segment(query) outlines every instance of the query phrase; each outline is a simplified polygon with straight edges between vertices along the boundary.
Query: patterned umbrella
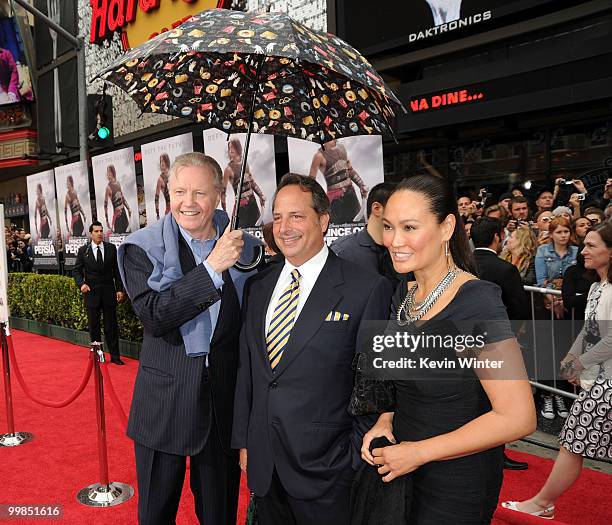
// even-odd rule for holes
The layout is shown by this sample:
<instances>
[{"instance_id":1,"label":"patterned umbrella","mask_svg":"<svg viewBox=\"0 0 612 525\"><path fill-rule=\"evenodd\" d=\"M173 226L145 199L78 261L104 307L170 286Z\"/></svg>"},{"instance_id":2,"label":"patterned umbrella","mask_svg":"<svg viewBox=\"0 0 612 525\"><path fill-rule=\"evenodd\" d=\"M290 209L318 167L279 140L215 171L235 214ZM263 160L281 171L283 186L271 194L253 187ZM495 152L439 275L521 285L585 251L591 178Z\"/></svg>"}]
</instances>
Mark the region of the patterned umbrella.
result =
<instances>
[{"instance_id":1,"label":"patterned umbrella","mask_svg":"<svg viewBox=\"0 0 612 525\"><path fill-rule=\"evenodd\" d=\"M189 118L210 127L215 127L229 133L252 132L284 135L323 143L338 137L365 134L393 134L390 123L394 116L393 106L402 107L400 102L364 57L352 47L334 35L311 30L281 13L246 13L214 8L196 15L178 27L157 37L130 51L99 75L126 91L138 104L143 111Z\"/></svg>"}]
</instances>

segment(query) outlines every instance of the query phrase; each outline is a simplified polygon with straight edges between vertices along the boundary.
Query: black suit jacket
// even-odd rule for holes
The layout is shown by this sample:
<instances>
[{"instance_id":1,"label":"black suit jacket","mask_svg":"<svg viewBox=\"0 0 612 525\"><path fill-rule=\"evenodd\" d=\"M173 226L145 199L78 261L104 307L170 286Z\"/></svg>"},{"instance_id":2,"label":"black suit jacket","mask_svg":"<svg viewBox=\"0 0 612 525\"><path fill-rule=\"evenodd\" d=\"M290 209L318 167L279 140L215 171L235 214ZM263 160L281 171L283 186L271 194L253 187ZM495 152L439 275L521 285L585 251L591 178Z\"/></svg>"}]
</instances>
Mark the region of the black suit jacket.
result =
<instances>
[{"instance_id":1,"label":"black suit jacket","mask_svg":"<svg viewBox=\"0 0 612 525\"><path fill-rule=\"evenodd\" d=\"M363 229L356 233L338 238L332 243L331 248L339 257L353 262L372 272L377 273L389 279L393 287L396 287L400 280L400 276L395 272L388 252L386 248L377 244L368 232L366 226Z\"/></svg>"},{"instance_id":2,"label":"black suit jacket","mask_svg":"<svg viewBox=\"0 0 612 525\"><path fill-rule=\"evenodd\" d=\"M74 277L79 289L84 283L90 287L90 291L82 295L87 308L99 308L103 306L113 306L117 304L116 291L123 291L123 287L117 264L117 251L114 244L107 242L103 242L104 248L104 263L102 268L96 263L94 246L91 242L79 248L73 272Z\"/></svg>"},{"instance_id":3,"label":"black suit jacket","mask_svg":"<svg viewBox=\"0 0 612 525\"><path fill-rule=\"evenodd\" d=\"M531 315L528 298L524 290L522 281L518 269L510 263L505 261L489 250L479 249L475 249L474 254L480 278L497 284L502 289L502 302L506 307L509 320L521 320L530 319Z\"/></svg>"},{"instance_id":4,"label":"black suit jacket","mask_svg":"<svg viewBox=\"0 0 612 525\"><path fill-rule=\"evenodd\" d=\"M275 466L283 486L292 497L303 499L318 498L328 491L343 472L350 466L361 437L355 435L356 423L346 410L353 387L352 361L356 350L357 333L361 321L367 319L388 319L392 289L387 279L337 257L330 249L327 260L294 326L282 357L273 375L268 359L265 342L265 316L272 294L283 267L277 265L251 278L245 293L245 313L240 342L240 361L236 391L232 447L248 449L248 480L250 489L260 496L267 494ZM350 315L347 321L324 321L330 310Z\"/></svg>"},{"instance_id":5,"label":"black suit jacket","mask_svg":"<svg viewBox=\"0 0 612 525\"><path fill-rule=\"evenodd\" d=\"M205 267L201 264L196 266L192 252L179 234L179 258L184 277L174 282L172 287L157 293L148 286L147 281L154 267L141 247L133 245L126 246L123 264L127 289L135 311L144 326L144 337L128 425L128 436L137 442L157 450L176 455L194 455L202 450L208 438L213 416L216 420L220 441L225 451L229 454L233 403L238 360L240 308L235 289L228 272L223 273L224 285L220 292L216 289ZM187 357L179 327L220 300L219 317L211 340L208 371L205 356ZM210 387L204 379L208 374Z\"/></svg>"}]
</instances>

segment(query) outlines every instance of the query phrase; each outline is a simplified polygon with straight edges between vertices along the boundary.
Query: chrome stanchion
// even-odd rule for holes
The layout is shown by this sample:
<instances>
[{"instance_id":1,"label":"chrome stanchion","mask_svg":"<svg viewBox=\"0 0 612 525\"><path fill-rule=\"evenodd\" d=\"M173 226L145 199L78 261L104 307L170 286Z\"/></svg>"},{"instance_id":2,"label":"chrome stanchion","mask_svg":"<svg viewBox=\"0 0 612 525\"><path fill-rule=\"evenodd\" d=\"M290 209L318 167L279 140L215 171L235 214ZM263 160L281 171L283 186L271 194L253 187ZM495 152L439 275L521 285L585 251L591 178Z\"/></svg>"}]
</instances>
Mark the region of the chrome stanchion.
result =
<instances>
[{"instance_id":1,"label":"chrome stanchion","mask_svg":"<svg viewBox=\"0 0 612 525\"><path fill-rule=\"evenodd\" d=\"M8 344L8 337L10 337L8 322L0 322L1 332L1 344L4 380L5 406L6 404L7 417L8 433L0 435L0 447L12 447L21 445L32 441L34 438L33 434L26 432L15 432L14 427L14 420L10 371L10 366Z\"/></svg>"},{"instance_id":2,"label":"chrome stanchion","mask_svg":"<svg viewBox=\"0 0 612 525\"><path fill-rule=\"evenodd\" d=\"M117 482L109 482L104 404L104 395L103 378L101 373L100 364L105 362L105 358L101 348L103 343L91 342L91 351L94 352L93 367L98 435L98 445L100 476L100 482L89 485L80 490L77 495L77 500L84 505L95 507L104 507L115 506L128 500L134 495L134 488L128 484Z\"/></svg>"}]
</instances>

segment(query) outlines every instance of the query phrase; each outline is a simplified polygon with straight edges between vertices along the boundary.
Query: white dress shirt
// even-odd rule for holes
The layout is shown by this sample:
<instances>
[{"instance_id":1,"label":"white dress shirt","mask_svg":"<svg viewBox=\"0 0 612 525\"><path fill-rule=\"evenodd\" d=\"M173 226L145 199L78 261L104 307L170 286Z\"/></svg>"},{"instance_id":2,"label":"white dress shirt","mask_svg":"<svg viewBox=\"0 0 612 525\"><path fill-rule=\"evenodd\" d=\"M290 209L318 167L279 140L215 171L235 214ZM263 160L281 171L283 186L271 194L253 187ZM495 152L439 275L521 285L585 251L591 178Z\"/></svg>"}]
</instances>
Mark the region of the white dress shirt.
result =
<instances>
[{"instance_id":1,"label":"white dress shirt","mask_svg":"<svg viewBox=\"0 0 612 525\"><path fill-rule=\"evenodd\" d=\"M296 267L301 275L299 293L299 299L297 307L295 320L297 320L312 290L317 279L326 262L328 255L328 248L325 244L322 249L314 256L299 267L294 266L286 260L283 268L277 282L267 309L265 324L267 334L273 312L283 292L291 282L291 273Z\"/></svg>"},{"instance_id":2,"label":"white dress shirt","mask_svg":"<svg viewBox=\"0 0 612 525\"><path fill-rule=\"evenodd\" d=\"M99 250L101 251L102 258L103 262L105 260L104 251L104 244L102 241L100 244L96 244L92 241L92 247L94 259L97 260L98 249Z\"/></svg>"}]
</instances>

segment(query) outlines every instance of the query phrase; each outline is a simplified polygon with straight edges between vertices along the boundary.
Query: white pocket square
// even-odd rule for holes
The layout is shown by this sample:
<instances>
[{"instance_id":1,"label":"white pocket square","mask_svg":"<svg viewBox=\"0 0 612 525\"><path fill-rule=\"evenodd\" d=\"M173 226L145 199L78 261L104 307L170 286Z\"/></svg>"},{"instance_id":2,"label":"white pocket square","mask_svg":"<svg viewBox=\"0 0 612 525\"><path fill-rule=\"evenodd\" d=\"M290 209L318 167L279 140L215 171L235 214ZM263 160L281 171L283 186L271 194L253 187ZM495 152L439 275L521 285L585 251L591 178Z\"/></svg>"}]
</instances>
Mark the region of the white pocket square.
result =
<instances>
[{"instance_id":1,"label":"white pocket square","mask_svg":"<svg viewBox=\"0 0 612 525\"><path fill-rule=\"evenodd\" d=\"M348 321L350 317L348 313L342 313L338 311L330 311L325 318L325 321L329 322L344 321Z\"/></svg>"}]
</instances>

